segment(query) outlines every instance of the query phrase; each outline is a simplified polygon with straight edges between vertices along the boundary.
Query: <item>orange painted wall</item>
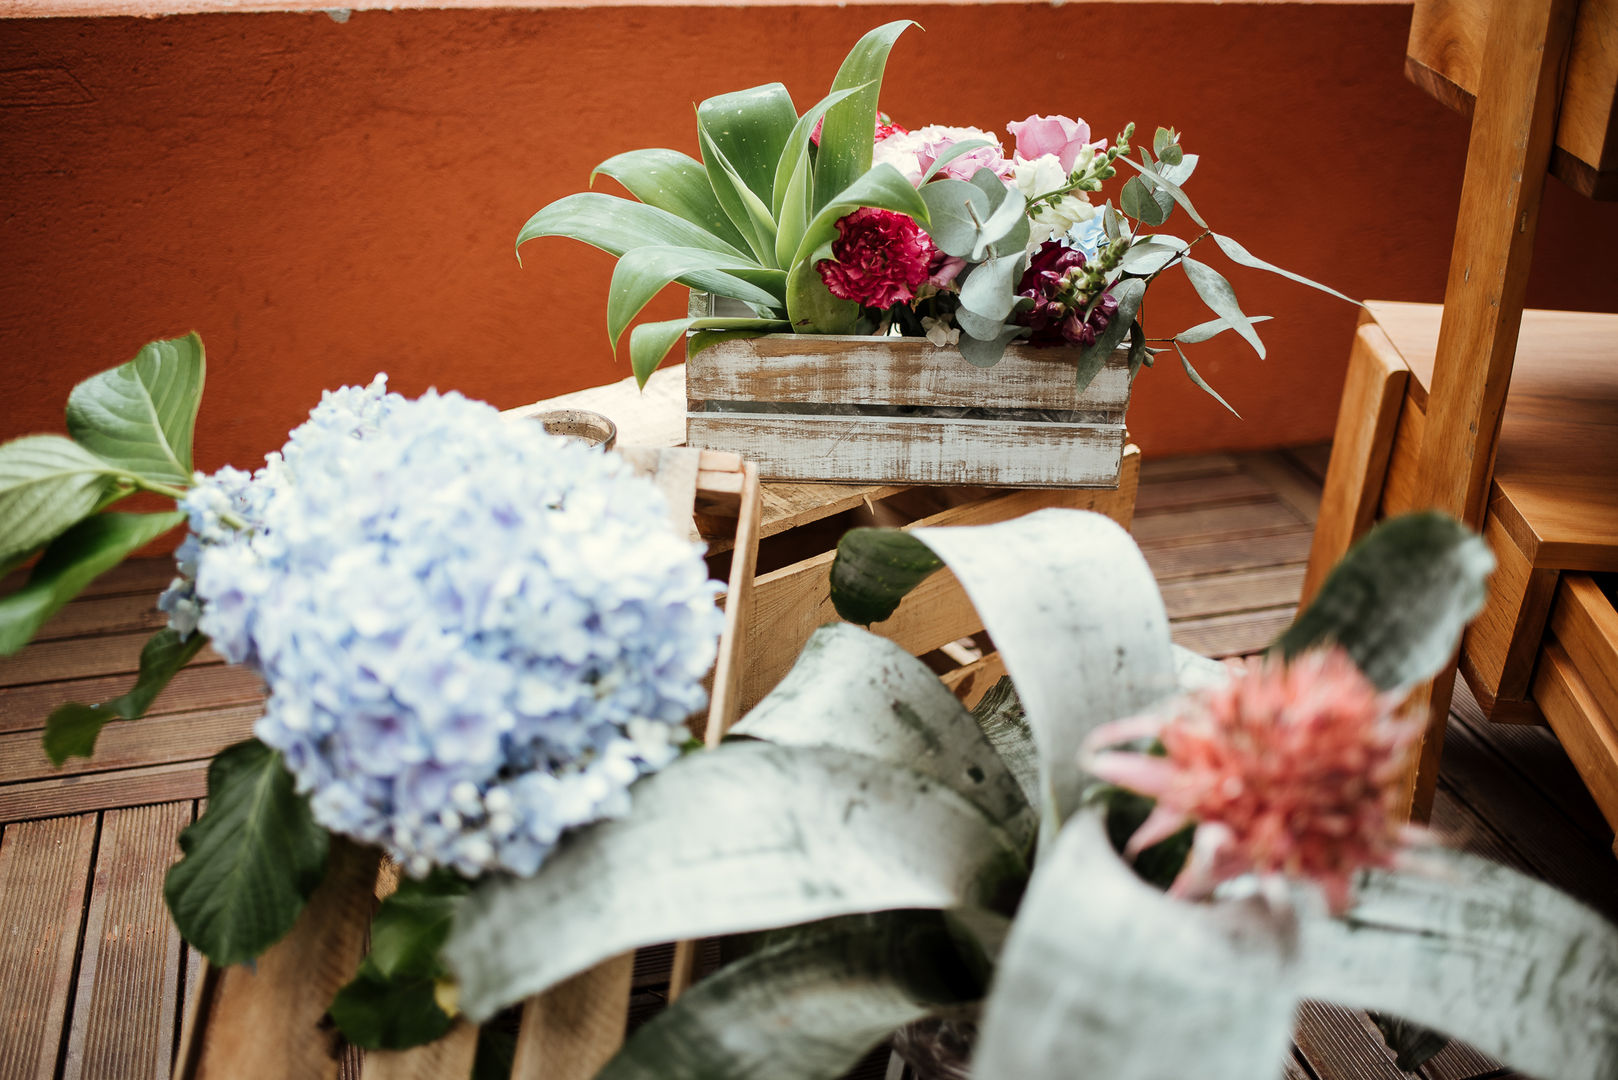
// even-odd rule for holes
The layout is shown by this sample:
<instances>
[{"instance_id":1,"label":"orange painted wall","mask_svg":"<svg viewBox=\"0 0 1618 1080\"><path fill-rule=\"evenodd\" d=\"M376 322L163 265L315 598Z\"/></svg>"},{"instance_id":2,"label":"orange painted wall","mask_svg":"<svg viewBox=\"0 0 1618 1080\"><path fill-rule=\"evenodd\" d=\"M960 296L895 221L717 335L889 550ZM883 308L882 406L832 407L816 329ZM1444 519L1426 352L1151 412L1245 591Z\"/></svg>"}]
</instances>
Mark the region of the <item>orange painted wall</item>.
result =
<instances>
[{"instance_id":1,"label":"orange painted wall","mask_svg":"<svg viewBox=\"0 0 1618 1080\"><path fill-rule=\"evenodd\" d=\"M675 7L357 12L343 25L322 14L221 14L158 18L0 20L0 361L4 375L0 438L61 427L60 406L74 381L130 356L144 340L197 328L208 344L211 376L197 443L200 466L254 465L329 387L388 370L397 389L455 388L505 407L624 376L603 344L607 257L560 239L530 244L520 270L510 248L519 225L544 202L581 188L593 164L623 149L664 144L694 153L691 103L713 93L781 78L803 107L824 92L845 49L865 28L894 17L919 17L928 31L904 36L891 62L884 105L900 121L970 123L994 128L1038 110L1081 114L1106 133L1129 121L1177 124L1204 161L1190 189L1209 221L1260 253L1358 295L1433 300L1440 296L1465 149L1465 121L1422 96L1400 74L1410 9L1389 3L1133 4ZM1146 374L1129 420L1148 453L1302 442L1330 434L1354 314L1347 306L1247 271L1235 279L1249 311L1272 313L1267 361L1221 341L1199 348L1200 367L1247 418L1236 422L1171 369ZM1611 252L1618 248L1618 207L1589 205L1552 182L1530 300L1571 307L1618 308ZM1182 289L1166 288L1149 307L1150 327L1163 332L1204 318ZM682 302L670 294L653 314L671 318Z\"/></svg>"}]
</instances>

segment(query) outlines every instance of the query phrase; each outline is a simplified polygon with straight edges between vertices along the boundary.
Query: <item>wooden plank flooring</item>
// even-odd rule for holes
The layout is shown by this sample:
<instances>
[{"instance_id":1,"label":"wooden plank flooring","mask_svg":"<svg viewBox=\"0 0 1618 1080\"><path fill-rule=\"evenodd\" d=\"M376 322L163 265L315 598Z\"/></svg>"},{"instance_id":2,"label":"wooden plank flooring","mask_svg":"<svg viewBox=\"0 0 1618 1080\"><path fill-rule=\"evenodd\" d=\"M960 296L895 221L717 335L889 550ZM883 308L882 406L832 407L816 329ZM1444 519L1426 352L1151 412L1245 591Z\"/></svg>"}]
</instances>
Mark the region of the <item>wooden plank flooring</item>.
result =
<instances>
[{"instance_id":1,"label":"wooden plank flooring","mask_svg":"<svg viewBox=\"0 0 1618 1080\"><path fill-rule=\"evenodd\" d=\"M150 604L171 573L161 560L129 564L105 576L51 622L38 643L0 663L0 1079L164 1078L170 1069L182 1001L196 980L196 959L173 932L162 906L162 877L177 853L172 837L196 814L208 758L220 747L248 736L262 699L256 680L206 654L174 680L145 721L107 728L95 761L52 771L38 747L39 732L51 708L67 700L100 701L126 690L144 636L161 623ZM1291 618L1302 579L1326 455L1316 447L1268 454L1217 454L1144 463L1134 532L1162 586L1177 641L1212 656L1238 656L1263 647ZM1547 729L1487 725L1462 688L1452 714L1434 823L1453 843L1535 873L1618 919L1618 865L1610 851L1612 835ZM1293 1054L1281 1070L1286 1080L1398 1080L1402 1078L1364 1014L1310 1002L1300 1012ZM1421 1070L1419 1080L1511 1080L1515 1076L1469 1047L1455 1044ZM632 1023L660 1008L668 961L666 949L644 951L637 966ZM891 1080L886 1051L877 1051L851 1077Z\"/></svg>"}]
</instances>

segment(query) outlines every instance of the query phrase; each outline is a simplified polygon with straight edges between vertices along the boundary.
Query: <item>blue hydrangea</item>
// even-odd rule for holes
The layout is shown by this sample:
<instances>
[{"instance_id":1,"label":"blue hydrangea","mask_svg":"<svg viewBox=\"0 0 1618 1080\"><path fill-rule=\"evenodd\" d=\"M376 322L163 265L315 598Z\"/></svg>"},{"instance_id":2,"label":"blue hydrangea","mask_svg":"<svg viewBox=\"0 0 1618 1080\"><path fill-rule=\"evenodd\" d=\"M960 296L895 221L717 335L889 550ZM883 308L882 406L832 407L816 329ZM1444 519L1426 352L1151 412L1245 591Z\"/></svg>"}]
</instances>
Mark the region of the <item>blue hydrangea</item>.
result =
<instances>
[{"instance_id":1,"label":"blue hydrangea","mask_svg":"<svg viewBox=\"0 0 1618 1080\"><path fill-rule=\"evenodd\" d=\"M1105 232L1103 213L1096 213L1091 218L1072 227L1067 236L1070 243L1084 253L1087 260L1093 260L1098 257L1099 251L1111 242Z\"/></svg>"},{"instance_id":2,"label":"blue hydrangea","mask_svg":"<svg viewBox=\"0 0 1618 1080\"><path fill-rule=\"evenodd\" d=\"M408 400L387 392L381 375L370 387L332 391L256 474L227 469L200 480L184 502L193 532L180 554L183 576L163 598L176 630L205 632L221 654L262 674L271 693L256 736L281 752L323 826L384 847L417 876L438 864L472 875L495 869L530 875L568 828L625 812L631 783L675 758L687 735L683 721L706 704L702 680L713 662L722 620L698 545L674 533L661 495L617 457L545 434L537 424L504 422L492 407L451 393Z\"/></svg>"}]
</instances>

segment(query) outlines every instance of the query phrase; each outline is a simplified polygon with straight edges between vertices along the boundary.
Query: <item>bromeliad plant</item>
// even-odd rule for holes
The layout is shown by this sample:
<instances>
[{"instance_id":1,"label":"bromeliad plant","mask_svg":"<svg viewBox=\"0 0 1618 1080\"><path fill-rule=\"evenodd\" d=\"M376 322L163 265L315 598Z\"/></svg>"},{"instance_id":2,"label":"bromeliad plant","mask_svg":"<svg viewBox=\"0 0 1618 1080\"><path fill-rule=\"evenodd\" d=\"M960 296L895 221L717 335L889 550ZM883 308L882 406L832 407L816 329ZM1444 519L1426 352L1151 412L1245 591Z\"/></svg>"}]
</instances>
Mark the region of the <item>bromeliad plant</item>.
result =
<instances>
[{"instance_id":1,"label":"bromeliad plant","mask_svg":"<svg viewBox=\"0 0 1618 1080\"><path fill-rule=\"evenodd\" d=\"M971 1075L1039 1080L1092 1074L1122 1080L1184 1075L1233 1080L1273 1074L1284 1059L1297 1001L1314 997L1374 1009L1466 1039L1505 1062L1548 1080L1605 1080L1618 1068L1618 929L1548 886L1480 858L1445 850L1397 825L1400 783L1418 727L1395 711L1403 691L1447 663L1464 625L1479 608L1492 559L1481 540L1444 517L1423 513L1387 522L1356 547L1263 661L1234 672L1176 648L1151 573L1126 532L1100 515L1049 509L1012 522L978 527L853 531L841 543L831 585L840 613L858 623L883 620L921 579L946 565L959 578L1000 650L1010 677L970 715L916 658L850 624L819 630L788 677L716 749L692 754L636 786L628 816L575 833L533 878L482 882L461 901L444 952L473 1020L632 948L668 940L760 931L751 953L702 982L638 1031L598 1076L607 1080L832 1080L893 1031L927 1018L980 1019Z\"/></svg>"},{"instance_id":2,"label":"bromeliad plant","mask_svg":"<svg viewBox=\"0 0 1618 1080\"><path fill-rule=\"evenodd\" d=\"M531 875L567 829L626 811L630 783L679 757L689 715L701 708L722 622L699 546L674 533L662 495L623 460L547 434L535 423L503 423L493 407L451 393L408 400L375 383L331 392L260 470L193 474L190 448L205 375L202 345L196 335L150 344L132 361L79 384L68 399L69 438L42 434L0 445L0 562L14 566L41 552L25 584L0 599L0 654L20 649L56 609L128 554L190 518L190 534L177 554L181 575L159 602L170 621L144 648L134 689L110 703L62 705L45 720L44 747L54 763L91 754L106 723L137 721L179 669L206 647L261 676L270 695L251 740L223 750L209 766L207 811L178 838L184 855L166 877L165 898L181 934L219 967L252 960L289 931L325 874L334 833L386 850L409 875L373 927L374 952L331 1008L349 1040L369 1048L433 1039L451 1024L432 996L439 963L431 935L443 935L447 906L481 874ZM163 514L112 513L105 507L139 489L169 496L179 508Z\"/></svg>"},{"instance_id":3,"label":"bromeliad plant","mask_svg":"<svg viewBox=\"0 0 1618 1080\"><path fill-rule=\"evenodd\" d=\"M1133 123L1112 141L1091 141L1088 124L1062 116L1034 116L1007 126L1017 143L1009 158L997 138L979 129L932 125L910 132L877 110L887 56L909 22L897 21L866 33L846 58L827 96L801 115L779 82L708 99L696 107L700 162L670 149L619 153L594 170L621 183L638 201L590 192L570 195L543 208L520 230L517 246L541 236L569 236L618 256L608 300L608 333L613 349L653 296L674 281L745 305L741 316L712 315L640 324L630 332L628 355L642 385L668 352L689 334L691 355L726 337L780 332L927 336L935 345L955 345L970 364L992 367L1012 341L1081 347L1076 381L1081 392L1115 350L1127 344L1131 376L1171 347L1194 382L1217 398L1186 358L1184 347L1233 329L1264 356L1256 325L1270 317L1245 315L1226 276L1190 253L1209 239L1232 261L1349 298L1258 258L1233 239L1211 230L1182 189L1198 164L1172 129L1158 128L1149 146L1132 144ZM1142 306L1149 284L1177 265L1216 317L1161 340L1146 338ZM1190 242L1160 231L1178 206L1200 231ZM1090 198L1117 175L1120 162L1132 172L1113 202L1093 206Z\"/></svg>"}]
</instances>

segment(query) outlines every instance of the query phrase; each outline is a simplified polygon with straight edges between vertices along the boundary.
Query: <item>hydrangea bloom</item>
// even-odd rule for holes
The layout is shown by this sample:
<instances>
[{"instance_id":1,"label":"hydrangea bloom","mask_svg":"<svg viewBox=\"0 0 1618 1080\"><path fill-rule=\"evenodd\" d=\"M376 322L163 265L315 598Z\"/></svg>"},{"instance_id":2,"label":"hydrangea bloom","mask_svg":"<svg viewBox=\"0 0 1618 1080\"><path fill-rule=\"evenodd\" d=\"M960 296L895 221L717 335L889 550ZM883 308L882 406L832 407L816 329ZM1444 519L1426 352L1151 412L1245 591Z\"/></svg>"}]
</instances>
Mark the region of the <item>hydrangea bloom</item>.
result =
<instances>
[{"instance_id":1,"label":"hydrangea bloom","mask_svg":"<svg viewBox=\"0 0 1618 1080\"><path fill-rule=\"evenodd\" d=\"M1171 891L1186 896L1205 896L1220 882L1249 873L1310 879L1319 884L1334 912L1350 907L1352 878L1361 868L1389 866L1410 832L1398 812L1405 770L1421 728L1420 719L1397 716L1398 696L1379 693L1340 647L1301 654L1289 662L1259 658L1238 666L1230 682L1177 699L1165 712L1098 727L1085 743L1086 766L1096 777L1157 799L1155 810L1127 844L1130 857L1197 822L1192 852ZM1163 755L1105 749L1148 736L1160 740Z\"/></svg>"},{"instance_id":2,"label":"hydrangea bloom","mask_svg":"<svg viewBox=\"0 0 1618 1080\"><path fill-rule=\"evenodd\" d=\"M703 677L714 660L722 618L698 546L674 534L661 495L619 458L545 434L538 425L504 423L492 407L449 393L411 401L389 393L381 376L370 386L333 392L253 476L231 469L202 478L185 501L194 534L181 555L195 567L194 589L180 581L164 601L181 629L193 620L221 654L262 674L271 694L255 734L280 752L323 826L387 848L414 874L442 864L469 876L493 869L532 874L565 829L626 811L630 783L678 756L686 717L704 705ZM251 526L239 532L220 522L227 510Z\"/></svg>"}]
</instances>

